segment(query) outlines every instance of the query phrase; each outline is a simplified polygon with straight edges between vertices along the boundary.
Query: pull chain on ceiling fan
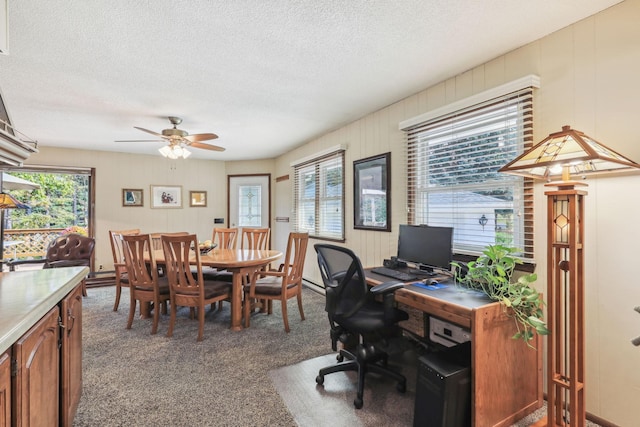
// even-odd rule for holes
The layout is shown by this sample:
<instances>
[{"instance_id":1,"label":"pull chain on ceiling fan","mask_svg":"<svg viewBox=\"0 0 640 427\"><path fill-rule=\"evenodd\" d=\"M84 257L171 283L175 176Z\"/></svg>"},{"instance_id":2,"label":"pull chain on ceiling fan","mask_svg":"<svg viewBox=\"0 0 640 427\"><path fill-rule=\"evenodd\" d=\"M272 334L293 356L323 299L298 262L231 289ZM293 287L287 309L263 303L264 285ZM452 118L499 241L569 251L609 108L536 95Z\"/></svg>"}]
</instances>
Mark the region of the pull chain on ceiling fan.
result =
<instances>
[{"instance_id":1,"label":"pull chain on ceiling fan","mask_svg":"<svg viewBox=\"0 0 640 427\"><path fill-rule=\"evenodd\" d=\"M159 151L163 156L171 159L184 158L190 157L191 153L187 148L188 147L217 151L224 151L226 148L210 144L200 142L219 138L216 134L210 133L193 134L191 135L186 131L176 128L182 121L181 117L169 116L168 118L173 128L163 130L159 133L140 127L134 126L134 128L158 137L168 142L168 145L160 148ZM136 142L157 141L155 140L131 140L127 141L115 141L118 142Z\"/></svg>"}]
</instances>

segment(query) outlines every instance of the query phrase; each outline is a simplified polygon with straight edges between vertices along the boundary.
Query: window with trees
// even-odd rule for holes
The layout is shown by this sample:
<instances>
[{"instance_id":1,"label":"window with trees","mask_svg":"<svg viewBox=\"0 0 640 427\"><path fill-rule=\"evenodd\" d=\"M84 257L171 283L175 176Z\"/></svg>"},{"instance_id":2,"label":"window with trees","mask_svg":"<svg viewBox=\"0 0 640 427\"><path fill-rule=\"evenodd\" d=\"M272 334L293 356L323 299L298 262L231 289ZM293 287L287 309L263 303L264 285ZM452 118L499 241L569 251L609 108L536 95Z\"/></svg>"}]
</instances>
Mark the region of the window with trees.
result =
<instances>
[{"instance_id":1,"label":"window with trees","mask_svg":"<svg viewBox=\"0 0 640 427\"><path fill-rule=\"evenodd\" d=\"M337 240L344 240L344 150L338 150L329 154L294 165L294 223L293 230L307 232L313 237Z\"/></svg>"},{"instance_id":2,"label":"window with trees","mask_svg":"<svg viewBox=\"0 0 640 427\"><path fill-rule=\"evenodd\" d=\"M2 178L9 177L3 181L3 188L22 204L21 208L2 210L0 225L1 235L0 241L12 243L10 250L12 258L40 258L44 256L48 244L60 234L70 232L91 235L93 195L92 193L93 169L33 167L7 168Z\"/></svg>"},{"instance_id":3,"label":"window with trees","mask_svg":"<svg viewBox=\"0 0 640 427\"><path fill-rule=\"evenodd\" d=\"M454 253L477 255L489 244L502 244L519 248L523 259L533 258L533 210L532 181L521 177L498 173L499 168L517 156L524 149L531 146L533 137L533 87L526 87L446 114L437 116L405 128L407 132L407 150L409 223L436 226L452 226L454 230Z\"/></svg>"}]
</instances>

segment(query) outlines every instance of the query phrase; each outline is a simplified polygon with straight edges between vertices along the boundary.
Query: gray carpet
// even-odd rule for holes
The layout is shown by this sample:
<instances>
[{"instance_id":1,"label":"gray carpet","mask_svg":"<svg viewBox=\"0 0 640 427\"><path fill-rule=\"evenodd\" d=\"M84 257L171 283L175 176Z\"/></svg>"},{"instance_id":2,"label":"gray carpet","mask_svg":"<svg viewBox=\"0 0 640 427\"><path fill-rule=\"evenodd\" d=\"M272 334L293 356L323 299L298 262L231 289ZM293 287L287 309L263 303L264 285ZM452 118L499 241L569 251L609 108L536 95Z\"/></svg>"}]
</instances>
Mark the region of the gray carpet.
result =
<instances>
[{"instance_id":1,"label":"gray carpet","mask_svg":"<svg viewBox=\"0 0 640 427\"><path fill-rule=\"evenodd\" d=\"M112 312L115 288L91 288L83 302L83 394L73 426L305 426L412 426L415 389L415 351L396 352L389 362L407 375L407 393L397 393L394 382L368 375L363 410L355 410L352 403L355 396L355 374L338 373L326 376L323 388L314 383L319 368L334 363L335 355L331 351L323 296L305 288L303 298L306 320L301 322L295 301L288 302L291 333L284 333L279 303L274 303L274 315L253 314L251 328L238 332L229 331L229 306L226 302L221 312L207 312L204 342L197 343L197 321L189 319L187 309L180 310L173 338L166 338L168 316L162 316L158 335L150 336L151 320L136 318L130 331L125 329L129 306L128 292L124 292L119 311ZM544 408L516 425L522 427L529 425L544 414ZM407 343L399 349L412 348Z\"/></svg>"},{"instance_id":2,"label":"gray carpet","mask_svg":"<svg viewBox=\"0 0 640 427\"><path fill-rule=\"evenodd\" d=\"M151 319L135 319L131 331L125 328L129 308L128 293L124 292L118 312L112 312L115 290L110 288L91 288L83 302L83 391L74 426L147 426L156 425L179 426L292 426L296 424L268 377L268 371L322 355L331 351L323 296L309 290L304 290L303 301L307 320L301 322L295 300L289 302L290 334L284 332L279 303L274 302L274 315L257 314L253 316L251 327L238 333L229 330L230 305L226 302L221 312L207 312L204 341L197 343L197 321L188 318L188 309L180 309L173 338L166 338L168 316L162 316L158 335L151 336ZM314 375L308 380L314 382Z\"/></svg>"}]
</instances>

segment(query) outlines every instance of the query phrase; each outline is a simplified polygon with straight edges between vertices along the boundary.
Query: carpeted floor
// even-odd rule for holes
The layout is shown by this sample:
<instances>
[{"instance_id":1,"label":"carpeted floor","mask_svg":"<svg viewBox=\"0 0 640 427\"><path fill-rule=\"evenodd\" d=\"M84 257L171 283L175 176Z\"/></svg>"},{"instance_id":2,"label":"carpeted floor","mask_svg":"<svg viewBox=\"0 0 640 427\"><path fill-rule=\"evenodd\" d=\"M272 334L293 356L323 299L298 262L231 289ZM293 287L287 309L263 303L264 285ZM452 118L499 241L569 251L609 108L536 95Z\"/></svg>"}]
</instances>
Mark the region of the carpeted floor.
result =
<instances>
[{"instance_id":1,"label":"carpeted floor","mask_svg":"<svg viewBox=\"0 0 640 427\"><path fill-rule=\"evenodd\" d=\"M331 351L323 296L305 288L303 297L306 320L300 321L295 300L289 303L290 334L284 332L279 304L274 302L274 315L254 314L249 328L239 332L229 331L229 304L219 312L207 312L204 342L197 343L197 321L189 319L187 308L179 311L174 337L166 338L168 316L162 316L158 335L150 336L151 320L135 318L132 330L125 329L129 307L128 292L124 293L118 313L112 311L115 288L91 288L83 302L83 394L73 426L297 426L412 426L415 390L415 354L409 344L399 346L410 350L395 354L389 361L407 375L407 393L401 394L396 391L394 382L371 375L367 379L363 410L355 410L352 403L355 396L355 374L337 373L326 377L324 387L317 386L314 381L319 368L334 363L335 355ZM544 408L515 426L527 426L544 414Z\"/></svg>"},{"instance_id":2,"label":"carpeted floor","mask_svg":"<svg viewBox=\"0 0 640 427\"><path fill-rule=\"evenodd\" d=\"M151 319L135 319L131 331L125 328L129 308L128 293L124 293L118 312L112 312L115 288L91 288L83 302L83 391L74 426L147 426L156 425L179 426L292 426L296 424L267 375L269 371L322 355L331 351L323 296L309 290L304 291L303 301L307 320L301 322L295 300L289 302L290 334L284 332L279 303L274 303L274 315L257 314L253 316L251 327L237 333L229 329L229 304L225 303L222 312L207 312L204 342L197 343L197 321L188 318L188 309L179 310L174 337L166 338L168 316L162 316L158 335L151 336Z\"/></svg>"}]
</instances>

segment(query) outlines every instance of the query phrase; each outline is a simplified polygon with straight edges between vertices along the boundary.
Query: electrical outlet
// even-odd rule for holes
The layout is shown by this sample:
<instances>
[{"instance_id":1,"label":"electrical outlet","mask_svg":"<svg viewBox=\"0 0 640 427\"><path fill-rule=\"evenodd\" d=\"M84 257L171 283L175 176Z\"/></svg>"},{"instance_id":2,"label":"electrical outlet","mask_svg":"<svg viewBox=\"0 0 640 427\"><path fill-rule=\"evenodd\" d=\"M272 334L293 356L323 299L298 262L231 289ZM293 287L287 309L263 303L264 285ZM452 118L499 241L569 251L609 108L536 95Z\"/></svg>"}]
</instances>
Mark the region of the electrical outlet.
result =
<instances>
[{"instance_id":1,"label":"electrical outlet","mask_svg":"<svg viewBox=\"0 0 640 427\"><path fill-rule=\"evenodd\" d=\"M101 263L99 266L99 270L103 270L103 266Z\"/></svg>"}]
</instances>

